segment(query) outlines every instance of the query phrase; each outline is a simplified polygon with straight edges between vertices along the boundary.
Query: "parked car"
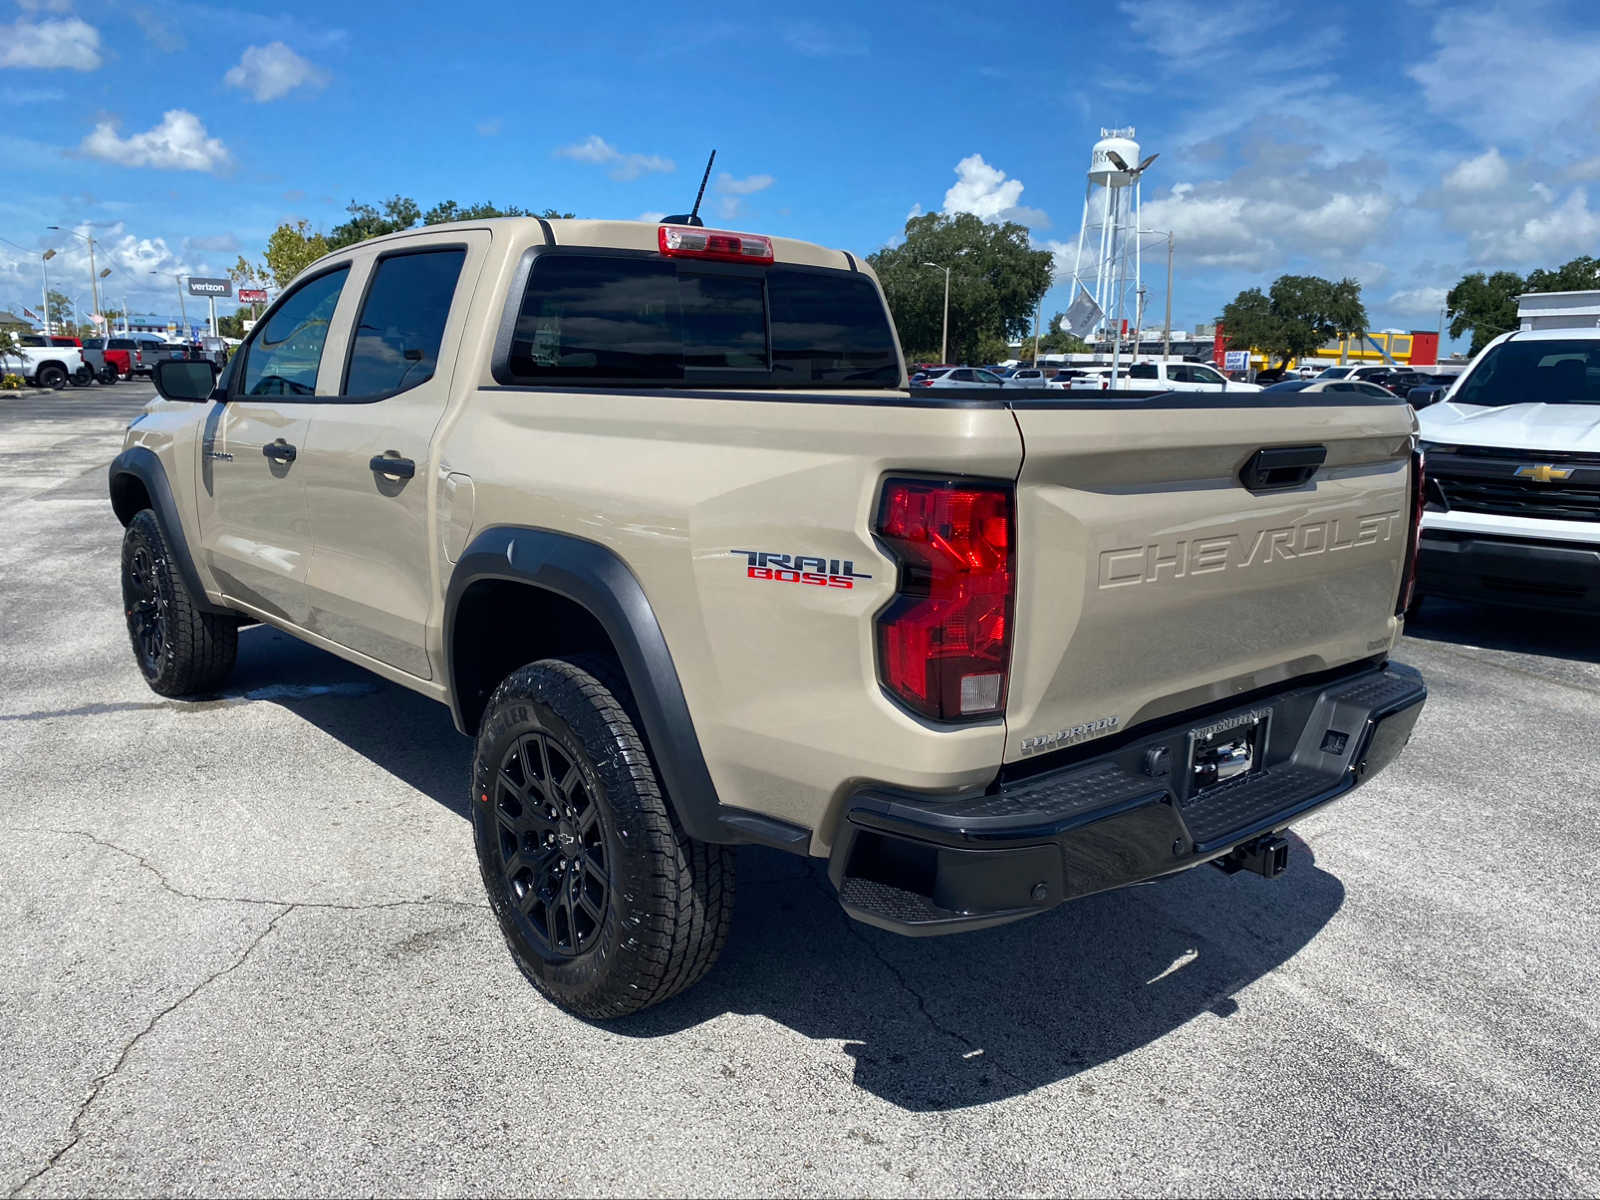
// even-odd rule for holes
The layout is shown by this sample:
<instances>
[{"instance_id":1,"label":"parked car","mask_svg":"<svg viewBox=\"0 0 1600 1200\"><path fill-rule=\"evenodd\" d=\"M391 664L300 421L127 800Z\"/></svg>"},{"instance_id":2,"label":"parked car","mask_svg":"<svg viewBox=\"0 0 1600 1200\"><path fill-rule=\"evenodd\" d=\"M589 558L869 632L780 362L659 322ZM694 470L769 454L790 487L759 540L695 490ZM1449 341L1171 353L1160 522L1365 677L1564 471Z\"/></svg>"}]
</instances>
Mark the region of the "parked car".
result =
<instances>
[{"instance_id":1,"label":"parked car","mask_svg":"<svg viewBox=\"0 0 1600 1200\"><path fill-rule=\"evenodd\" d=\"M1045 385L1047 377L1043 369L1036 367L1016 367L1003 376L1011 386L1039 388Z\"/></svg>"},{"instance_id":2,"label":"parked car","mask_svg":"<svg viewBox=\"0 0 1600 1200\"><path fill-rule=\"evenodd\" d=\"M47 344L29 345L25 341L38 335L24 335L19 340L19 354L0 356L0 369L21 375L29 384L58 391L88 371L81 347L75 345L75 339L62 338L66 345Z\"/></svg>"},{"instance_id":3,"label":"parked car","mask_svg":"<svg viewBox=\"0 0 1600 1200\"><path fill-rule=\"evenodd\" d=\"M265 622L446 705L474 745L463 791L490 909L516 962L543 995L588 1019L615 1019L681 992L709 970L730 929L737 843L820 858L849 917L908 935L987 929L1086 896L1209 863L1276 877L1288 865L1290 825L1374 777L1404 747L1427 693L1418 673L1387 659L1399 634L1420 476L1401 402L1262 414L1198 397L1155 399L1160 419L1110 408L1086 440L1083 414L1062 406L892 391L906 380L887 307L869 265L842 251L750 234L650 223L504 219L487 228L414 229L338 250L308 267L267 312L221 378L204 362L158 362L155 401L128 429L108 485L123 535L121 596L136 667L157 695L215 695L233 667L241 623Z\"/></svg>"},{"instance_id":4,"label":"parked car","mask_svg":"<svg viewBox=\"0 0 1600 1200\"><path fill-rule=\"evenodd\" d=\"M81 340L75 336L37 333L26 333L18 339L23 346L40 348L49 347L65 350L74 349L80 350L80 364L70 370L69 381L73 386L80 387L87 385L94 381L96 373L88 355L81 353L83 346Z\"/></svg>"},{"instance_id":5,"label":"parked car","mask_svg":"<svg viewBox=\"0 0 1600 1200\"><path fill-rule=\"evenodd\" d=\"M83 340L81 349L86 362L97 380L104 384L115 384L120 376L117 367L107 359L107 337L92 337Z\"/></svg>"},{"instance_id":6,"label":"parked car","mask_svg":"<svg viewBox=\"0 0 1600 1200\"><path fill-rule=\"evenodd\" d=\"M1444 401L1429 405L1416 415L1427 460L1428 488L1420 542L1419 591L1423 595L1600 615L1600 328L1517 331L1493 339L1460 377Z\"/></svg>"},{"instance_id":7,"label":"parked car","mask_svg":"<svg viewBox=\"0 0 1600 1200\"><path fill-rule=\"evenodd\" d=\"M917 390L934 389L984 387L998 387L1002 388L1018 386L993 372L981 368L967 367L937 369L923 373L921 380L916 386Z\"/></svg>"},{"instance_id":8,"label":"parked car","mask_svg":"<svg viewBox=\"0 0 1600 1200\"><path fill-rule=\"evenodd\" d=\"M118 371L123 379L131 379L142 365L142 342L130 336L109 336L106 340L105 356L108 363Z\"/></svg>"},{"instance_id":9,"label":"parked car","mask_svg":"<svg viewBox=\"0 0 1600 1200\"><path fill-rule=\"evenodd\" d=\"M1131 390L1156 390L1187 392L1221 392L1250 393L1262 390L1259 385L1232 381L1214 367L1201 363L1181 362L1136 362L1125 368L1125 384L1119 380L1119 388L1125 387Z\"/></svg>"},{"instance_id":10,"label":"parked car","mask_svg":"<svg viewBox=\"0 0 1600 1200\"><path fill-rule=\"evenodd\" d=\"M1369 380L1386 373L1392 368L1375 365L1347 365L1333 366L1326 368L1317 375L1316 379L1352 379Z\"/></svg>"}]
</instances>

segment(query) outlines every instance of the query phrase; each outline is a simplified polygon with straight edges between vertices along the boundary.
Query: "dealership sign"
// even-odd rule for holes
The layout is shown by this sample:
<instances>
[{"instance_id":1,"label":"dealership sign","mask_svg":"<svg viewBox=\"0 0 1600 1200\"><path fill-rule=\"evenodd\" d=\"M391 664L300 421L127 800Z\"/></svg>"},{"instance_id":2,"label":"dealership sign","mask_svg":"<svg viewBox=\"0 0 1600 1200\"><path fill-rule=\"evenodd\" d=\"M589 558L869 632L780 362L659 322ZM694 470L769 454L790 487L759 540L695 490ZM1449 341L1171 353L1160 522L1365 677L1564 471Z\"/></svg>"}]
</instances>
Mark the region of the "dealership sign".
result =
<instances>
[{"instance_id":1,"label":"dealership sign","mask_svg":"<svg viewBox=\"0 0 1600 1200\"><path fill-rule=\"evenodd\" d=\"M265 303L267 299L267 293L265 289L240 288L238 292L238 299L244 303Z\"/></svg>"},{"instance_id":2,"label":"dealership sign","mask_svg":"<svg viewBox=\"0 0 1600 1200\"><path fill-rule=\"evenodd\" d=\"M216 278L194 277L190 276L188 280L188 292L193 295L211 298L224 298L232 296L233 292L232 283L228 278Z\"/></svg>"}]
</instances>

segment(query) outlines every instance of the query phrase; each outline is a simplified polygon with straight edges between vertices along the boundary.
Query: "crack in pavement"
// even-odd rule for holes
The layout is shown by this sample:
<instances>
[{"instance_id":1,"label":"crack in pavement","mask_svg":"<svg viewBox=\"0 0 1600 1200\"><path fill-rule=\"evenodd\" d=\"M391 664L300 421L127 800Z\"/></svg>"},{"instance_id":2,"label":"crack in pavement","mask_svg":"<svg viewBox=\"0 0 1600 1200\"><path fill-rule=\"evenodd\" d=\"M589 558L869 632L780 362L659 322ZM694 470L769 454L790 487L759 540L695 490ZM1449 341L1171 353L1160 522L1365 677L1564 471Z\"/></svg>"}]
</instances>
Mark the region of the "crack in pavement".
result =
<instances>
[{"instance_id":1,"label":"crack in pavement","mask_svg":"<svg viewBox=\"0 0 1600 1200\"><path fill-rule=\"evenodd\" d=\"M107 1083L120 1072L134 1049L162 1020L187 1002L209 985L238 969L273 930L281 919L303 905L291 904L276 906L280 909L234 961L207 976L181 996L153 1015L149 1022L124 1044L113 1066L94 1080L69 1125L65 1142L35 1171L8 1193L10 1200L14 1200L58 1165L61 1160L81 1139L83 1120Z\"/></svg>"},{"instance_id":2,"label":"crack in pavement","mask_svg":"<svg viewBox=\"0 0 1600 1200\"><path fill-rule=\"evenodd\" d=\"M270 907L289 907L309 909L361 912L405 907L430 906L489 910L489 903L452 900L433 897L411 898L358 904L323 901L291 900L267 897L232 896L187 892L175 886L159 868L137 853L85 830L32 827L7 827L5 831L15 833L40 833L78 837L128 858L155 877L165 891L184 899L202 902L236 903Z\"/></svg>"},{"instance_id":3,"label":"crack in pavement","mask_svg":"<svg viewBox=\"0 0 1600 1200\"><path fill-rule=\"evenodd\" d=\"M906 976L872 941L857 921L837 905L837 900L812 871L810 877L830 902L836 907L849 935L867 950L913 1000L922 1016L935 1031L965 1047L969 1055L982 1055L986 1066L1025 1092L1034 1090L1040 1084L1018 1075L1001 1064L982 1047L957 1030L943 1024L931 1012L923 995L911 983Z\"/></svg>"}]
</instances>

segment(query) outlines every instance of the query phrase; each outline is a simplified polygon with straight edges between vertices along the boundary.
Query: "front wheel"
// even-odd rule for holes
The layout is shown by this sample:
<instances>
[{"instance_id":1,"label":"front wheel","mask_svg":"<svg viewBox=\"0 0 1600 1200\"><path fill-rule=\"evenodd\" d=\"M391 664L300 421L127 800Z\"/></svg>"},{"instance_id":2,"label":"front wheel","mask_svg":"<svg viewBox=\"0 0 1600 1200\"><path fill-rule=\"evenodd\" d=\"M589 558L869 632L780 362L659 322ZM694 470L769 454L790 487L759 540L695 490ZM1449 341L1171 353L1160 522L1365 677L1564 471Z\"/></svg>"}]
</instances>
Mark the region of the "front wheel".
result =
<instances>
[{"instance_id":1,"label":"front wheel","mask_svg":"<svg viewBox=\"0 0 1600 1200\"><path fill-rule=\"evenodd\" d=\"M653 764L633 722L619 701L627 686L609 661L543 659L513 672L492 695L477 737L471 804L479 865L492 907L516 963L537 989L561 1007L586 1019L618 1018L664 1000L695 983L714 963L727 937L734 894L734 852L690 839L679 826L662 795Z\"/></svg>"},{"instance_id":2,"label":"front wheel","mask_svg":"<svg viewBox=\"0 0 1600 1200\"><path fill-rule=\"evenodd\" d=\"M214 691L232 670L237 652L237 620L229 614L204 611L184 581L152 509L138 512L125 531L122 549L122 592L130 640L141 672L152 690L163 696L180 697Z\"/></svg>"}]
</instances>

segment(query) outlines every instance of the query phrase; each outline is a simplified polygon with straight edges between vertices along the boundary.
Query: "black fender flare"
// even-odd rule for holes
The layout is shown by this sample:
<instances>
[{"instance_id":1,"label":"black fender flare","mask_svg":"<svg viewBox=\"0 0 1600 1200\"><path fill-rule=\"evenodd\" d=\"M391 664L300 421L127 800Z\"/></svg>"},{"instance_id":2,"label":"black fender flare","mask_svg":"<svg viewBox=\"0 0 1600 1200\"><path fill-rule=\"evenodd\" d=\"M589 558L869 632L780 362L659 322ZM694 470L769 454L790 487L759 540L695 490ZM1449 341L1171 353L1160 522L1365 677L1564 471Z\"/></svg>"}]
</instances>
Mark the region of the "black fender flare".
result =
<instances>
[{"instance_id":1,"label":"black fender flare","mask_svg":"<svg viewBox=\"0 0 1600 1200\"><path fill-rule=\"evenodd\" d=\"M444 618L444 674L449 687L449 706L458 729L469 734L455 683L454 645L455 621L460 601L470 586L485 579L517 582L552 592L584 608L605 630L617 652L670 804L685 832L697 840L725 844L758 843L804 855L808 852L810 831L777 819L720 804L676 669L655 613L636 577L619 556L603 545L561 532L532 527L496 526L481 531L459 557L448 584Z\"/></svg>"},{"instance_id":2,"label":"black fender flare","mask_svg":"<svg viewBox=\"0 0 1600 1200\"><path fill-rule=\"evenodd\" d=\"M142 484L162 533L177 563L181 575L197 607L208 612L221 614L232 612L210 601L197 573L184 533L170 485L159 457L147 447L135 446L123 450L111 463L108 472L108 490L114 510L125 527L135 514L129 511L125 518L116 498L119 477L132 477Z\"/></svg>"}]
</instances>

